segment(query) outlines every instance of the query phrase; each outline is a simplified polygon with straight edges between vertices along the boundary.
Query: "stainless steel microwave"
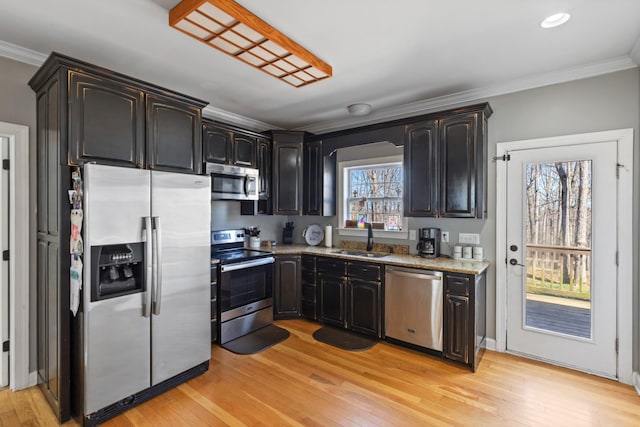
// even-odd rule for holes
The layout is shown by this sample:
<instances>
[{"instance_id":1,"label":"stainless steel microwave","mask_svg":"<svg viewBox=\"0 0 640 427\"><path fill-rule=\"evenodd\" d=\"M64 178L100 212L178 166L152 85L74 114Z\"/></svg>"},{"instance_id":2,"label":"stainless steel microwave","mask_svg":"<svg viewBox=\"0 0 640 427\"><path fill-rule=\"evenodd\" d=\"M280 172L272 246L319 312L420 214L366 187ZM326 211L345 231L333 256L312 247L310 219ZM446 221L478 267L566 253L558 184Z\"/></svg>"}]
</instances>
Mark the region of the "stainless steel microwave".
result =
<instances>
[{"instance_id":1,"label":"stainless steel microwave","mask_svg":"<svg viewBox=\"0 0 640 427\"><path fill-rule=\"evenodd\" d=\"M206 163L206 172L211 178L212 200L258 200L258 189L259 171L256 169L212 163Z\"/></svg>"}]
</instances>

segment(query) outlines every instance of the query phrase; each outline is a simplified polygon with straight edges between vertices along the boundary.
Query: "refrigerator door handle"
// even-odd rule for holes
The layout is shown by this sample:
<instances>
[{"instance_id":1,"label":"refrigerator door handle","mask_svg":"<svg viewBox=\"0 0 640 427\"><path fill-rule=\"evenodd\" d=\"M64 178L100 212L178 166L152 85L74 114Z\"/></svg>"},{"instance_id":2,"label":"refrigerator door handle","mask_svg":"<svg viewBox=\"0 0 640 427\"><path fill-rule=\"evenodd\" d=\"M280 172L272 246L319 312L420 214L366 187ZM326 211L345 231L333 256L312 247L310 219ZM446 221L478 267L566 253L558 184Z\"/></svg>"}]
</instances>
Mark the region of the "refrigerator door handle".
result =
<instances>
[{"instance_id":1,"label":"refrigerator door handle","mask_svg":"<svg viewBox=\"0 0 640 427\"><path fill-rule=\"evenodd\" d=\"M145 249L144 257L145 261L145 272L146 270L145 279L145 300L143 314L144 317L151 317L152 293L152 276L153 272L152 255L153 251L152 246L152 226L151 217L145 217L144 222L145 234L146 238L144 247Z\"/></svg>"},{"instance_id":2,"label":"refrigerator door handle","mask_svg":"<svg viewBox=\"0 0 640 427\"><path fill-rule=\"evenodd\" d=\"M154 249L155 271L155 278L154 282L155 286L153 302L153 314L158 315L160 314L161 306L162 278L162 246L161 237L162 235L160 221L159 217L153 217L154 229Z\"/></svg>"}]
</instances>

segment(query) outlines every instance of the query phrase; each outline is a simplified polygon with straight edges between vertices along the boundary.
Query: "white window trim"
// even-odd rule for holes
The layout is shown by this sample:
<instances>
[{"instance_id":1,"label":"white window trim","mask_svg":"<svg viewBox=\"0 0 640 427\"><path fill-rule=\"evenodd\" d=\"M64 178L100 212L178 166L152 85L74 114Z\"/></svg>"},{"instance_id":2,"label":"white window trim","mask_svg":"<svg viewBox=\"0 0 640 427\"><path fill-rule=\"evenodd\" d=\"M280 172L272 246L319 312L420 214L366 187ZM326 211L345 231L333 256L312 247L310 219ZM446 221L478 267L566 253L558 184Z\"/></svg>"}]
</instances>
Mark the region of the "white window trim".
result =
<instances>
[{"instance_id":1,"label":"white window trim","mask_svg":"<svg viewBox=\"0 0 640 427\"><path fill-rule=\"evenodd\" d=\"M367 237L367 229L350 228L346 228L342 225L345 224L345 215L344 211L345 200L344 195L347 190L346 188L347 184L344 179L344 169L352 167L360 167L377 164L394 163L403 163L403 155L396 155L355 160L351 161L341 161L338 165L337 183L338 195L337 199L338 207L338 235L343 236L348 236ZM374 237L389 239L408 239L408 219L403 217L403 231L381 230L373 230Z\"/></svg>"}]
</instances>

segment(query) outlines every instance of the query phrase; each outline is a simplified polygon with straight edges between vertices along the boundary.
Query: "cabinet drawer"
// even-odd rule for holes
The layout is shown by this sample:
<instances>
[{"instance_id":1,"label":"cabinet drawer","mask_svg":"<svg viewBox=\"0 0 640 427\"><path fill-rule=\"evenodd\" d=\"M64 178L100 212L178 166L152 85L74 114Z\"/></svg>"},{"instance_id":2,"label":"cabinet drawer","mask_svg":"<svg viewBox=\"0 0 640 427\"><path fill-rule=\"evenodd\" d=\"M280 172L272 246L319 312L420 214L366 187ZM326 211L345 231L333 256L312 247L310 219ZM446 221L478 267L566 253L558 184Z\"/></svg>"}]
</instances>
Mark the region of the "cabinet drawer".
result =
<instances>
[{"instance_id":1,"label":"cabinet drawer","mask_svg":"<svg viewBox=\"0 0 640 427\"><path fill-rule=\"evenodd\" d=\"M382 276L382 268L380 265L350 262L347 265L347 276L360 279L367 281L380 281Z\"/></svg>"},{"instance_id":2,"label":"cabinet drawer","mask_svg":"<svg viewBox=\"0 0 640 427\"><path fill-rule=\"evenodd\" d=\"M470 279L468 276L446 275L445 278L445 283L447 292L451 294L461 295L468 296L470 289Z\"/></svg>"},{"instance_id":3,"label":"cabinet drawer","mask_svg":"<svg viewBox=\"0 0 640 427\"><path fill-rule=\"evenodd\" d=\"M316 287L315 285L311 285L303 284L302 289L302 299L305 300L315 302L316 300Z\"/></svg>"},{"instance_id":4,"label":"cabinet drawer","mask_svg":"<svg viewBox=\"0 0 640 427\"><path fill-rule=\"evenodd\" d=\"M333 276L337 276L339 277L344 276L345 272L345 268L346 262L338 259L328 258L317 258L317 272Z\"/></svg>"},{"instance_id":5,"label":"cabinet drawer","mask_svg":"<svg viewBox=\"0 0 640 427\"><path fill-rule=\"evenodd\" d=\"M309 256L302 256L302 266L303 270L314 271L315 271L316 267L316 262L315 257Z\"/></svg>"}]
</instances>

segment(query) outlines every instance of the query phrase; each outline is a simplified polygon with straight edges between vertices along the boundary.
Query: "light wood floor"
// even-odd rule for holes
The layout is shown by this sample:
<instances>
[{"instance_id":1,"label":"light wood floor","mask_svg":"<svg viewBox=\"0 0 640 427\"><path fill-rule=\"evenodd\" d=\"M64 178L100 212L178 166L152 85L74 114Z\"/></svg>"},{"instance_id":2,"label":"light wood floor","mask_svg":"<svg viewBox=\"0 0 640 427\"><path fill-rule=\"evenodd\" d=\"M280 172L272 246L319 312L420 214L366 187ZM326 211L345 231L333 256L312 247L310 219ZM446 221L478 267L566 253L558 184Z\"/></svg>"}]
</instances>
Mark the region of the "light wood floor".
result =
<instances>
[{"instance_id":1,"label":"light wood floor","mask_svg":"<svg viewBox=\"0 0 640 427\"><path fill-rule=\"evenodd\" d=\"M293 425L316 426L439 426L443 425L502 426L640 426L640 398L632 387L608 380L504 354L487 351L477 373L473 374L465 367L386 343L380 343L366 352L346 352L315 341L311 335L319 324L301 320L275 322L291 332L291 338L257 355L239 356L213 345L210 371L110 421L103 426L184 426L249 425L276 426ZM37 387L19 392L0 391L0 426L55 426L55 420Z\"/></svg>"}]
</instances>

